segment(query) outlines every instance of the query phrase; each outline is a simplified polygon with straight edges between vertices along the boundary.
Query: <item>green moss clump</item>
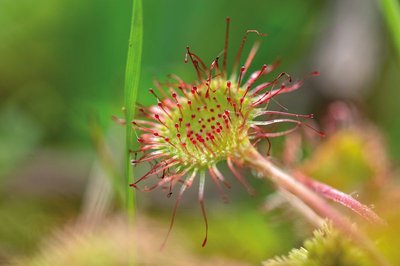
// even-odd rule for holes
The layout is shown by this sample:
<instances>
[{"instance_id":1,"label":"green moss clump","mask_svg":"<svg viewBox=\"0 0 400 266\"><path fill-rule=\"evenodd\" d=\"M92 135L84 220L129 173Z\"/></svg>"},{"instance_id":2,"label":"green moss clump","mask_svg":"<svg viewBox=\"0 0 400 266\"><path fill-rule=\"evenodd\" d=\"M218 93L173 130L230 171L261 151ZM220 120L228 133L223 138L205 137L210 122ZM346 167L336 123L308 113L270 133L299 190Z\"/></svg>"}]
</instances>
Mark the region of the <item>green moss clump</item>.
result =
<instances>
[{"instance_id":1,"label":"green moss clump","mask_svg":"<svg viewBox=\"0 0 400 266\"><path fill-rule=\"evenodd\" d=\"M264 262L264 266L371 266L373 265L369 260L366 253L358 247L347 238L334 229L331 224L327 223L321 229L315 230L312 238L305 241L302 248L291 250L287 256L279 256Z\"/></svg>"}]
</instances>

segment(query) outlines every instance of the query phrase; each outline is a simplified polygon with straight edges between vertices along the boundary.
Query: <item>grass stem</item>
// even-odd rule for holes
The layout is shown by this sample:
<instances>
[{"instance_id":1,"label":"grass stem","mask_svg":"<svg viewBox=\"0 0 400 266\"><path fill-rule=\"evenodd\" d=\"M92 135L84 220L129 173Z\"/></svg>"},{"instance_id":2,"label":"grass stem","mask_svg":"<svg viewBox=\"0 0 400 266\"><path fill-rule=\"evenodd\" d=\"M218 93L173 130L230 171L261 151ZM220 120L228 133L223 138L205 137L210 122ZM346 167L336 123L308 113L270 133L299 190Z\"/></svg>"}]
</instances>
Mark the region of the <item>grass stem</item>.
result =
<instances>
[{"instance_id":1,"label":"grass stem","mask_svg":"<svg viewBox=\"0 0 400 266\"><path fill-rule=\"evenodd\" d=\"M125 191L125 203L128 216L133 219L135 215L135 190L130 188L129 184L133 175L131 161L131 151L134 150L133 143L134 138L134 133L130 123L134 117L135 111L135 105L140 78L143 36L143 25L142 2L141 0L133 0L132 10L132 15L127 59L125 77L125 88L124 90L126 123L126 139L125 162L125 177L122 184L123 188Z\"/></svg>"}]
</instances>

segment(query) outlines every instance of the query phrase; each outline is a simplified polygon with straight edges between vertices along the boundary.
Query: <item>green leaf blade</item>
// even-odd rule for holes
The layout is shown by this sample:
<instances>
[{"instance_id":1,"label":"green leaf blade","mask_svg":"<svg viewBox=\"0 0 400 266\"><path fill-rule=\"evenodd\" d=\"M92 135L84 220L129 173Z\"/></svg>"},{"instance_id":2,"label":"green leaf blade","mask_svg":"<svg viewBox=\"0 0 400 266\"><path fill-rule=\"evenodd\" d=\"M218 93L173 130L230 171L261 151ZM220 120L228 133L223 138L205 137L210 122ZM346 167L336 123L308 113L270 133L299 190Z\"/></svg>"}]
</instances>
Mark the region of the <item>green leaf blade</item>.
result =
<instances>
[{"instance_id":1,"label":"green leaf blade","mask_svg":"<svg viewBox=\"0 0 400 266\"><path fill-rule=\"evenodd\" d=\"M125 202L128 214L129 217L134 217L135 213L135 191L129 187L130 180L133 175L132 171L131 158L130 154L133 149L133 130L130 122L131 122L135 114L135 107L141 72L141 65L143 38L143 23L142 0L133 0L133 7L131 24L125 76L125 85L124 92L126 119L126 130L125 173L125 177L123 182L123 186L126 191L125 196Z\"/></svg>"}]
</instances>

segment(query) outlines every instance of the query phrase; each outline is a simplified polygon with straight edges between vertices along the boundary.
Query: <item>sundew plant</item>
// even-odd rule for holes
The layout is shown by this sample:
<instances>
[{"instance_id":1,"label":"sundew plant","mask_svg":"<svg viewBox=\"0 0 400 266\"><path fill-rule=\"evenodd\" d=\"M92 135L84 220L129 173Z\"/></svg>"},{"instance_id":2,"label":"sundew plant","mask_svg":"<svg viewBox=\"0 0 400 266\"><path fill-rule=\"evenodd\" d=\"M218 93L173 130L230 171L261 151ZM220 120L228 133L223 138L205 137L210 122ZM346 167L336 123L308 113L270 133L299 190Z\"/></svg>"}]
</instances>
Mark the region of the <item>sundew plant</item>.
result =
<instances>
[{"instance_id":1,"label":"sundew plant","mask_svg":"<svg viewBox=\"0 0 400 266\"><path fill-rule=\"evenodd\" d=\"M222 52L211 62L204 62L191 46L186 48L185 63L190 64L197 76L197 81L187 82L176 73L170 76L170 80L164 83L157 82L155 88L150 88L148 93L154 95L154 105L147 107L138 106L136 118L128 123L135 130L140 148L134 152L135 157L132 161L133 165L150 164L151 168L148 172L131 183L130 187L147 192L161 189L170 198L174 187L180 186L166 239L173 226L177 208L186 190L193 186L197 186L199 203L205 225L205 236L201 246L206 245L208 230L204 193L208 183L214 183L224 201L228 199L224 191L230 188L229 179L233 175L251 195L255 191L238 169L246 167L256 171L259 176L274 183L277 189L290 194L320 217L330 219L333 225L367 250L375 260L382 261L371 242L338 211L328 204L325 199L333 200L349 208L372 223L383 223L381 219L369 208L348 195L299 173L291 175L273 163L268 156L263 156L258 150L258 143L265 139L269 145L272 138L283 137L302 128L307 128L313 131L316 138L325 135L310 124L309 120L313 118L313 114L298 114L283 110L275 110L271 108L271 102L275 101L276 96L292 92L301 88L305 80L294 81L288 73L284 72L271 78L271 72L278 67L279 62L258 66L258 70L252 73L248 71L260 46L258 40L254 43L242 66L240 62L243 56L242 52L249 34L257 34L261 39L263 34L255 30L247 30L234 57L232 70L228 71L230 18L226 18L225 40L221 39ZM224 174L219 170L219 166L226 163L232 174ZM287 128L281 131L277 130L279 124L288 124ZM319 76L319 72L311 72L308 77Z\"/></svg>"},{"instance_id":2,"label":"sundew plant","mask_svg":"<svg viewBox=\"0 0 400 266\"><path fill-rule=\"evenodd\" d=\"M400 120L394 115L400 112L400 0L301 1L285 0L234 1L230 0L133 0L121 1L99 0L0 0L0 265L44 266L163 265L183 266L246 265L287 266L400 266Z\"/></svg>"}]
</instances>

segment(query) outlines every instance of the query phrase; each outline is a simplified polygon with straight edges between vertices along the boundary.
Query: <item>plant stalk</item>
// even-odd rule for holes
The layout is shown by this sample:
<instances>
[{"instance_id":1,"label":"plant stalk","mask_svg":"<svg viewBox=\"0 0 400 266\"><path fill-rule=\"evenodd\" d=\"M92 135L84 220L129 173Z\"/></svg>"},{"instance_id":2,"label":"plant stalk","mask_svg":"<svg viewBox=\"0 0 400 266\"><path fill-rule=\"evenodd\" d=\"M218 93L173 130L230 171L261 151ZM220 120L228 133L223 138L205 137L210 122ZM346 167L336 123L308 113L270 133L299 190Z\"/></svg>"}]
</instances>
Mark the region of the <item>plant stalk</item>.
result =
<instances>
[{"instance_id":1,"label":"plant stalk","mask_svg":"<svg viewBox=\"0 0 400 266\"><path fill-rule=\"evenodd\" d=\"M135 111L135 105L139 84L141 68L142 47L143 37L143 25L142 2L141 0L132 0L132 15L127 58L125 78L125 93L124 91L126 119L127 123L126 128L126 139L125 162L125 177L122 183L123 188L125 191L125 195L124 199L126 210L130 220L134 221L135 211L135 191L128 186L133 175L131 160L131 151L134 150L133 143L133 131L130 122L133 119Z\"/></svg>"},{"instance_id":2,"label":"plant stalk","mask_svg":"<svg viewBox=\"0 0 400 266\"><path fill-rule=\"evenodd\" d=\"M339 212L332 207L322 198L317 194L298 181L293 177L282 170L260 154L252 145L243 154L243 158L249 167L250 167L262 174L263 178L270 180L280 188L292 194L301 200L319 215L332 221L332 224L343 233L347 236L350 236L353 241L363 247L370 255L378 265L384 266L389 265L378 251L373 243L361 232L353 225Z\"/></svg>"}]
</instances>

